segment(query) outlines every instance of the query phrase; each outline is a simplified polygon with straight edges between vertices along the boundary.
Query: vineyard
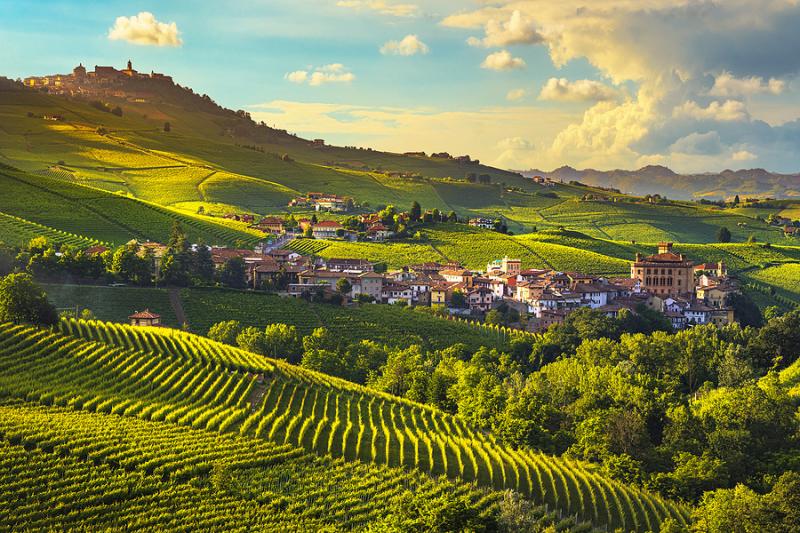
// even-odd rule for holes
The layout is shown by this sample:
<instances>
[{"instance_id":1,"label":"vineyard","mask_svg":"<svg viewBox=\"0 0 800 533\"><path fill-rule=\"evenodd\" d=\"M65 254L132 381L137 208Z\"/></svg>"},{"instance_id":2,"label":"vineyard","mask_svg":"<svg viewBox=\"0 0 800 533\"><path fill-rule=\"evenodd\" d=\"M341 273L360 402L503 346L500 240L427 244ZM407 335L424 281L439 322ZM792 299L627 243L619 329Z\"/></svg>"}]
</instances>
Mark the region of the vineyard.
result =
<instances>
[{"instance_id":1,"label":"vineyard","mask_svg":"<svg viewBox=\"0 0 800 533\"><path fill-rule=\"evenodd\" d=\"M308 473L301 464L295 486L309 488L312 479L302 481L303 476L341 475L350 480L342 486L373 482L377 486L350 494L345 490L319 491L329 498L343 498L341 504L313 499L302 506L291 506L292 496L280 494L284 511L302 512L309 521L344 512L338 520L356 525L380 509L380 491L396 492L398 482L411 490L440 490L434 479L444 477L461 482L473 482L487 493L457 485L488 506L497 501L497 490L511 488L564 517L625 530L655 530L667 516L684 523L687 515L682 508L650 494L605 478L590 465L499 445L493 437L455 417L421 405L178 331L69 320L62 323L58 332L8 324L0 326L0 393L9 400L1 409L0 433L9 445L27 444L24 455L20 449L10 459L19 469L25 464L19 453L47 472L48 453L67 456L74 482L111 487L140 475L149 480L127 486L147 487L145 499L165 490L167 500L194 501L207 512L199 516L225 515L226 498L212 504L200 494L183 492L185 484L199 490L204 486L190 481L215 471L220 464L243 475L249 485L273 487L279 474L261 472L275 462L286 472L293 472L293 461L318 465ZM114 470L100 481L72 458ZM279 495L255 501L271 505ZM182 485L165 489L158 482ZM236 439L248 439L248 444L236 446ZM159 445L161 437L177 444ZM99 440L90 437L92 431L103 434ZM367 469L378 476L357 475ZM26 508L35 514L37 501ZM313 456L329 456L334 459L308 459ZM246 509L253 502L237 502ZM132 444L117 436L124 433ZM123 515L127 506L116 506ZM138 495L128 505L136 505Z\"/></svg>"},{"instance_id":2,"label":"vineyard","mask_svg":"<svg viewBox=\"0 0 800 533\"><path fill-rule=\"evenodd\" d=\"M32 239L38 237L44 237L51 243L61 245L67 245L79 248L84 248L101 243L93 239L47 227L18 217L0 212L0 242L15 246L24 246Z\"/></svg>"},{"instance_id":3,"label":"vineyard","mask_svg":"<svg viewBox=\"0 0 800 533\"><path fill-rule=\"evenodd\" d=\"M463 323L450 321L407 308L375 304L369 304L356 307L343 307L324 304L312 304L298 299L234 291L183 289L181 293L181 299L193 332L206 333L211 325L221 320L238 320L244 325L262 328L269 323L283 323L296 326L300 334L308 336L316 327L325 327L345 343L353 343L362 340L370 340L394 346L418 344L428 348L443 348L459 341L474 349L483 346L500 348L506 344L504 333L488 328L476 328Z\"/></svg>"},{"instance_id":4,"label":"vineyard","mask_svg":"<svg viewBox=\"0 0 800 533\"><path fill-rule=\"evenodd\" d=\"M202 239L209 243L232 244L241 241L252 245L260 239L259 235L246 229L244 225L237 227L208 218L185 214L157 205L57 179L43 176L36 177L17 171L0 169L0 188L4 192L0 199L0 211L39 225L45 226L53 231L83 236L87 239L122 244L132 239L166 242L173 222L180 222L193 240ZM47 236L47 229L38 232ZM9 222L3 222L3 227Z\"/></svg>"}]
</instances>

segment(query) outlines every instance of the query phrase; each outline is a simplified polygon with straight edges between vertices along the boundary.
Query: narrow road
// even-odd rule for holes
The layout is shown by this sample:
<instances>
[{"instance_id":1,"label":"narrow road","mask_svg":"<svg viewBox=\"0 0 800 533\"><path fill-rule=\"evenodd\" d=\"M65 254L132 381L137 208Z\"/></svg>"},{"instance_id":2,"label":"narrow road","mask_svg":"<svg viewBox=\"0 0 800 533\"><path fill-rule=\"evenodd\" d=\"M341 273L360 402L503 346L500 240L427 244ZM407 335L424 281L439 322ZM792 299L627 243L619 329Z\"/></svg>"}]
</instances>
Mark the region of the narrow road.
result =
<instances>
[{"instance_id":1,"label":"narrow road","mask_svg":"<svg viewBox=\"0 0 800 533\"><path fill-rule=\"evenodd\" d=\"M168 292L170 304L180 327L188 329L189 323L182 305L180 294L180 290L177 288L170 288Z\"/></svg>"}]
</instances>

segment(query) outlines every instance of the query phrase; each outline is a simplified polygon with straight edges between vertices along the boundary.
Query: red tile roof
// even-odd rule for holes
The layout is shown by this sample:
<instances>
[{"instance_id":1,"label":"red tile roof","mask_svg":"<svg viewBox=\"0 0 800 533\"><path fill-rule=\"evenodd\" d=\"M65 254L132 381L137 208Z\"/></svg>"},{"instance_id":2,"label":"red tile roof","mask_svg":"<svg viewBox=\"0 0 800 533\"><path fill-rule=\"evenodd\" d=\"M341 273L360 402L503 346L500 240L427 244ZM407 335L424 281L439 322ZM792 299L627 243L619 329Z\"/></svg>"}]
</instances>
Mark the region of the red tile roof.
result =
<instances>
[{"instance_id":1,"label":"red tile roof","mask_svg":"<svg viewBox=\"0 0 800 533\"><path fill-rule=\"evenodd\" d=\"M130 319L157 319L161 318L161 316L146 309L145 311L139 312L133 314L128 317Z\"/></svg>"}]
</instances>

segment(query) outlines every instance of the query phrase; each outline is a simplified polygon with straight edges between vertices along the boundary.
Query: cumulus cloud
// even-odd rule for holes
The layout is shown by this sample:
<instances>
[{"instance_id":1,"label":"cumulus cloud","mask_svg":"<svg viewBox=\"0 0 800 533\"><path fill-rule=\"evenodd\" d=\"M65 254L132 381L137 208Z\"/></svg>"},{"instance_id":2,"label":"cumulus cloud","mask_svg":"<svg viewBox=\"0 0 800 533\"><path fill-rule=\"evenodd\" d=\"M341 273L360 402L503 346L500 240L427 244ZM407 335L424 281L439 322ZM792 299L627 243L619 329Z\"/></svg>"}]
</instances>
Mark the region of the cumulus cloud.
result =
<instances>
[{"instance_id":1,"label":"cumulus cloud","mask_svg":"<svg viewBox=\"0 0 800 533\"><path fill-rule=\"evenodd\" d=\"M672 152L695 155L714 155L722 153L723 149L719 133L715 131L711 131L703 133L692 133L679 139L671 145L670 150Z\"/></svg>"},{"instance_id":2,"label":"cumulus cloud","mask_svg":"<svg viewBox=\"0 0 800 533\"><path fill-rule=\"evenodd\" d=\"M761 76L756 76L737 78L728 72L723 72L715 77L714 85L708 93L713 96L727 97L748 96L763 93L767 93L775 95L781 94L785 87L785 82L775 78L771 78L766 81Z\"/></svg>"},{"instance_id":3,"label":"cumulus cloud","mask_svg":"<svg viewBox=\"0 0 800 533\"><path fill-rule=\"evenodd\" d=\"M505 49L491 54L487 56L481 65L481 68L498 71L505 71L523 68L527 65L524 60L517 57L513 57L511 53Z\"/></svg>"},{"instance_id":4,"label":"cumulus cloud","mask_svg":"<svg viewBox=\"0 0 800 533\"><path fill-rule=\"evenodd\" d=\"M727 100L723 102L715 101L710 102L707 107L703 107L694 101L687 101L680 106L675 108L672 115L677 118L686 117L698 120L709 120L726 122L731 121L740 121L749 119L749 114L743 102L735 100Z\"/></svg>"},{"instance_id":5,"label":"cumulus cloud","mask_svg":"<svg viewBox=\"0 0 800 533\"><path fill-rule=\"evenodd\" d=\"M747 150L740 150L732 153L732 159L735 161L750 161L758 158L757 155Z\"/></svg>"},{"instance_id":6,"label":"cumulus cloud","mask_svg":"<svg viewBox=\"0 0 800 533\"><path fill-rule=\"evenodd\" d=\"M335 63L304 70L299 70L287 73L284 77L289 81L298 84L307 84L311 86L319 86L331 83L347 83L355 80L355 75L346 69L344 65L340 63Z\"/></svg>"},{"instance_id":7,"label":"cumulus cloud","mask_svg":"<svg viewBox=\"0 0 800 533\"><path fill-rule=\"evenodd\" d=\"M578 102L614 100L620 96L619 92L615 89L595 80L582 79L571 82L565 78L550 78L543 86L539 95L539 100L562 101L580 101Z\"/></svg>"},{"instance_id":8,"label":"cumulus cloud","mask_svg":"<svg viewBox=\"0 0 800 533\"><path fill-rule=\"evenodd\" d=\"M516 44L532 44L542 42L543 38L538 32L532 19L527 18L519 11L515 9L507 20L498 20L492 19L486 22L485 29L485 36L481 38L472 37L468 39L468 43L473 46L494 47L503 47Z\"/></svg>"},{"instance_id":9,"label":"cumulus cloud","mask_svg":"<svg viewBox=\"0 0 800 533\"><path fill-rule=\"evenodd\" d=\"M158 21L152 13L146 11L130 17L122 16L117 18L113 27L109 29L108 36L109 40L120 40L139 45L162 46L170 46L175 47L183 45L177 26L175 22L165 23Z\"/></svg>"},{"instance_id":10,"label":"cumulus cloud","mask_svg":"<svg viewBox=\"0 0 800 533\"><path fill-rule=\"evenodd\" d=\"M409 17L416 16L419 12L419 7L415 4L392 3L379 0L339 0L336 5L340 7L361 10L370 10L385 15L400 17Z\"/></svg>"},{"instance_id":11,"label":"cumulus cloud","mask_svg":"<svg viewBox=\"0 0 800 533\"><path fill-rule=\"evenodd\" d=\"M427 54L430 50L428 46L419 39L417 35L409 34L399 41L389 41L382 46L380 50L383 55L393 55L410 56L418 54Z\"/></svg>"},{"instance_id":12,"label":"cumulus cloud","mask_svg":"<svg viewBox=\"0 0 800 533\"><path fill-rule=\"evenodd\" d=\"M513 89L507 92L506 99L509 101L518 101L526 97L528 93L526 89L520 88L516 89Z\"/></svg>"},{"instance_id":13,"label":"cumulus cloud","mask_svg":"<svg viewBox=\"0 0 800 533\"><path fill-rule=\"evenodd\" d=\"M800 49L800 3L794 0L691 2L683 0L598 0L590 3L583 0L500 0L481 3L476 9L450 14L440 24L464 30L482 29L484 34L470 39L470 45L505 46L511 42L545 46L555 67L561 67L574 60L586 61L614 83L636 87L632 97L600 100L583 114L582 118L555 135L548 148L537 142L539 164L609 167L630 167L644 160L670 161L688 165L730 165L733 153L744 151L757 154L760 161L771 161L772 167L794 172L800 163L795 143L800 142L800 125L793 115L779 116L780 127L756 120L740 100L751 95L777 95L796 90L785 81L800 75L800 55L790 51ZM671 155L671 147L690 134L718 131L724 150L717 155ZM526 29L515 34L528 36L518 40L510 36L521 27ZM753 114L762 113L754 103ZM680 142L677 147L685 146L691 139Z\"/></svg>"}]
</instances>

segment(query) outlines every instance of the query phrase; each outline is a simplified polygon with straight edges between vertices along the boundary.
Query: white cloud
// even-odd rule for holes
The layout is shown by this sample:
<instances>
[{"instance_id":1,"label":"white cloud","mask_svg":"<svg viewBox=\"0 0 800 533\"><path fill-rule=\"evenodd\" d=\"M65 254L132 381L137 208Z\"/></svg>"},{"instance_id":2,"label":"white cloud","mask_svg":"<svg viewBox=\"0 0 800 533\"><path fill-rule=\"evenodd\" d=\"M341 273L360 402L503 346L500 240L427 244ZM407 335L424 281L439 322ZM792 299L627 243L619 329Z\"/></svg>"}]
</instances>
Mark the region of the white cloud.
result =
<instances>
[{"instance_id":1,"label":"white cloud","mask_svg":"<svg viewBox=\"0 0 800 533\"><path fill-rule=\"evenodd\" d=\"M775 78L771 78L766 82L762 77L756 76L737 78L728 72L723 72L715 77L714 85L709 92L709 95L725 97L748 96L763 93L767 93L775 95L781 94L785 87L785 82Z\"/></svg>"},{"instance_id":2,"label":"white cloud","mask_svg":"<svg viewBox=\"0 0 800 533\"><path fill-rule=\"evenodd\" d=\"M379 0L339 0L336 5L340 7L361 10L370 10L385 15L400 17L409 17L416 16L419 12L419 7L415 4L396 4Z\"/></svg>"},{"instance_id":3,"label":"white cloud","mask_svg":"<svg viewBox=\"0 0 800 533\"><path fill-rule=\"evenodd\" d=\"M409 34L399 41L394 40L386 42L380 49L381 53L385 55L393 55L410 56L418 54L427 54L430 50L428 46L419 39L417 35Z\"/></svg>"},{"instance_id":4,"label":"white cloud","mask_svg":"<svg viewBox=\"0 0 800 533\"><path fill-rule=\"evenodd\" d=\"M578 80L571 82L564 78L550 78L543 86L539 95L539 100L564 101L597 101L614 100L619 98L620 94L617 90L600 82L586 79Z\"/></svg>"},{"instance_id":5,"label":"white cloud","mask_svg":"<svg viewBox=\"0 0 800 533\"><path fill-rule=\"evenodd\" d=\"M526 65L525 61L521 58L513 57L511 53L506 50L502 50L491 54L487 56L481 65L481 68L498 71L503 71L524 68Z\"/></svg>"},{"instance_id":6,"label":"white cloud","mask_svg":"<svg viewBox=\"0 0 800 533\"><path fill-rule=\"evenodd\" d=\"M306 82L308 78L308 71L302 70L292 72L285 74L285 79L286 79L293 83L301 84Z\"/></svg>"},{"instance_id":7,"label":"white cloud","mask_svg":"<svg viewBox=\"0 0 800 533\"><path fill-rule=\"evenodd\" d=\"M485 29L485 36L482 38L471 37L467 42L472 46L495 47L503 47L518 44L532 44L542 42L543 38L537 30L533 21L525 16L519 11L515 10L507 20L500 20L492 19L486 22Z\"/></svg>"},{"instance_id":8,"label":"white cloud","mask_svg":"<svg viewBox=\"0 0 800 533\"><path fill-rule=\"evenodd\" d=\"M741 121L749 119L749 114L743 102L735 100L726 100L725 102L713 101L706 107L702 107L694 101L688 101L673 110L673 117L678 118L686 117L698 120L708 120L728 122L733 121Z\"/></svg>"},{"instance_id":9,"label":"white cloud","mask_svg":"<svg viewBox=\"0 0 800 533\"><path fill-rule=\"evenodd\" d=\"M355 80L355 75L346 69L342 63L335 63L317 67L310 70L298 70L285 74L284 78L293 83L299 84L303 84L307 83L311 86L319 86L330 83L347 83Z\"/></svg>"},{"instance_id":10,"label":"white cloud","mask_svg":"<svg viewBox=\"0 0 800 533\"><path fill-rule=\"evenodd\" d=\"M526 89L519 88L517 89L513 89L507 92L506 99L509 101L518 101L526 97L528 93Z\"/></svg>"},{"instance_id":11,"label":"white cloud","mask_svg":"<svg viewBox=\"0 0 800 533\"><path fill-rule=\"evenodd\" d=\"M182 45L182 41L177 26L175 22L165 23L158 21L152 13L146 11L130 17L121 16L117 18L113 27L109 29L108 36L109 40L120 40L139 45L164 46L176 47Z\"/></svg>"},{"instance_id":12,"label":"white cloud","mask_svg":"<svg viewBox=\"0 0 800 533\"><path fill-rule=\"evenodd\" d=\"M753 160L759 157L757 155L747 150L734 151L731 157L735 161L748 161Z\"/></svg>"}]
</instances>

